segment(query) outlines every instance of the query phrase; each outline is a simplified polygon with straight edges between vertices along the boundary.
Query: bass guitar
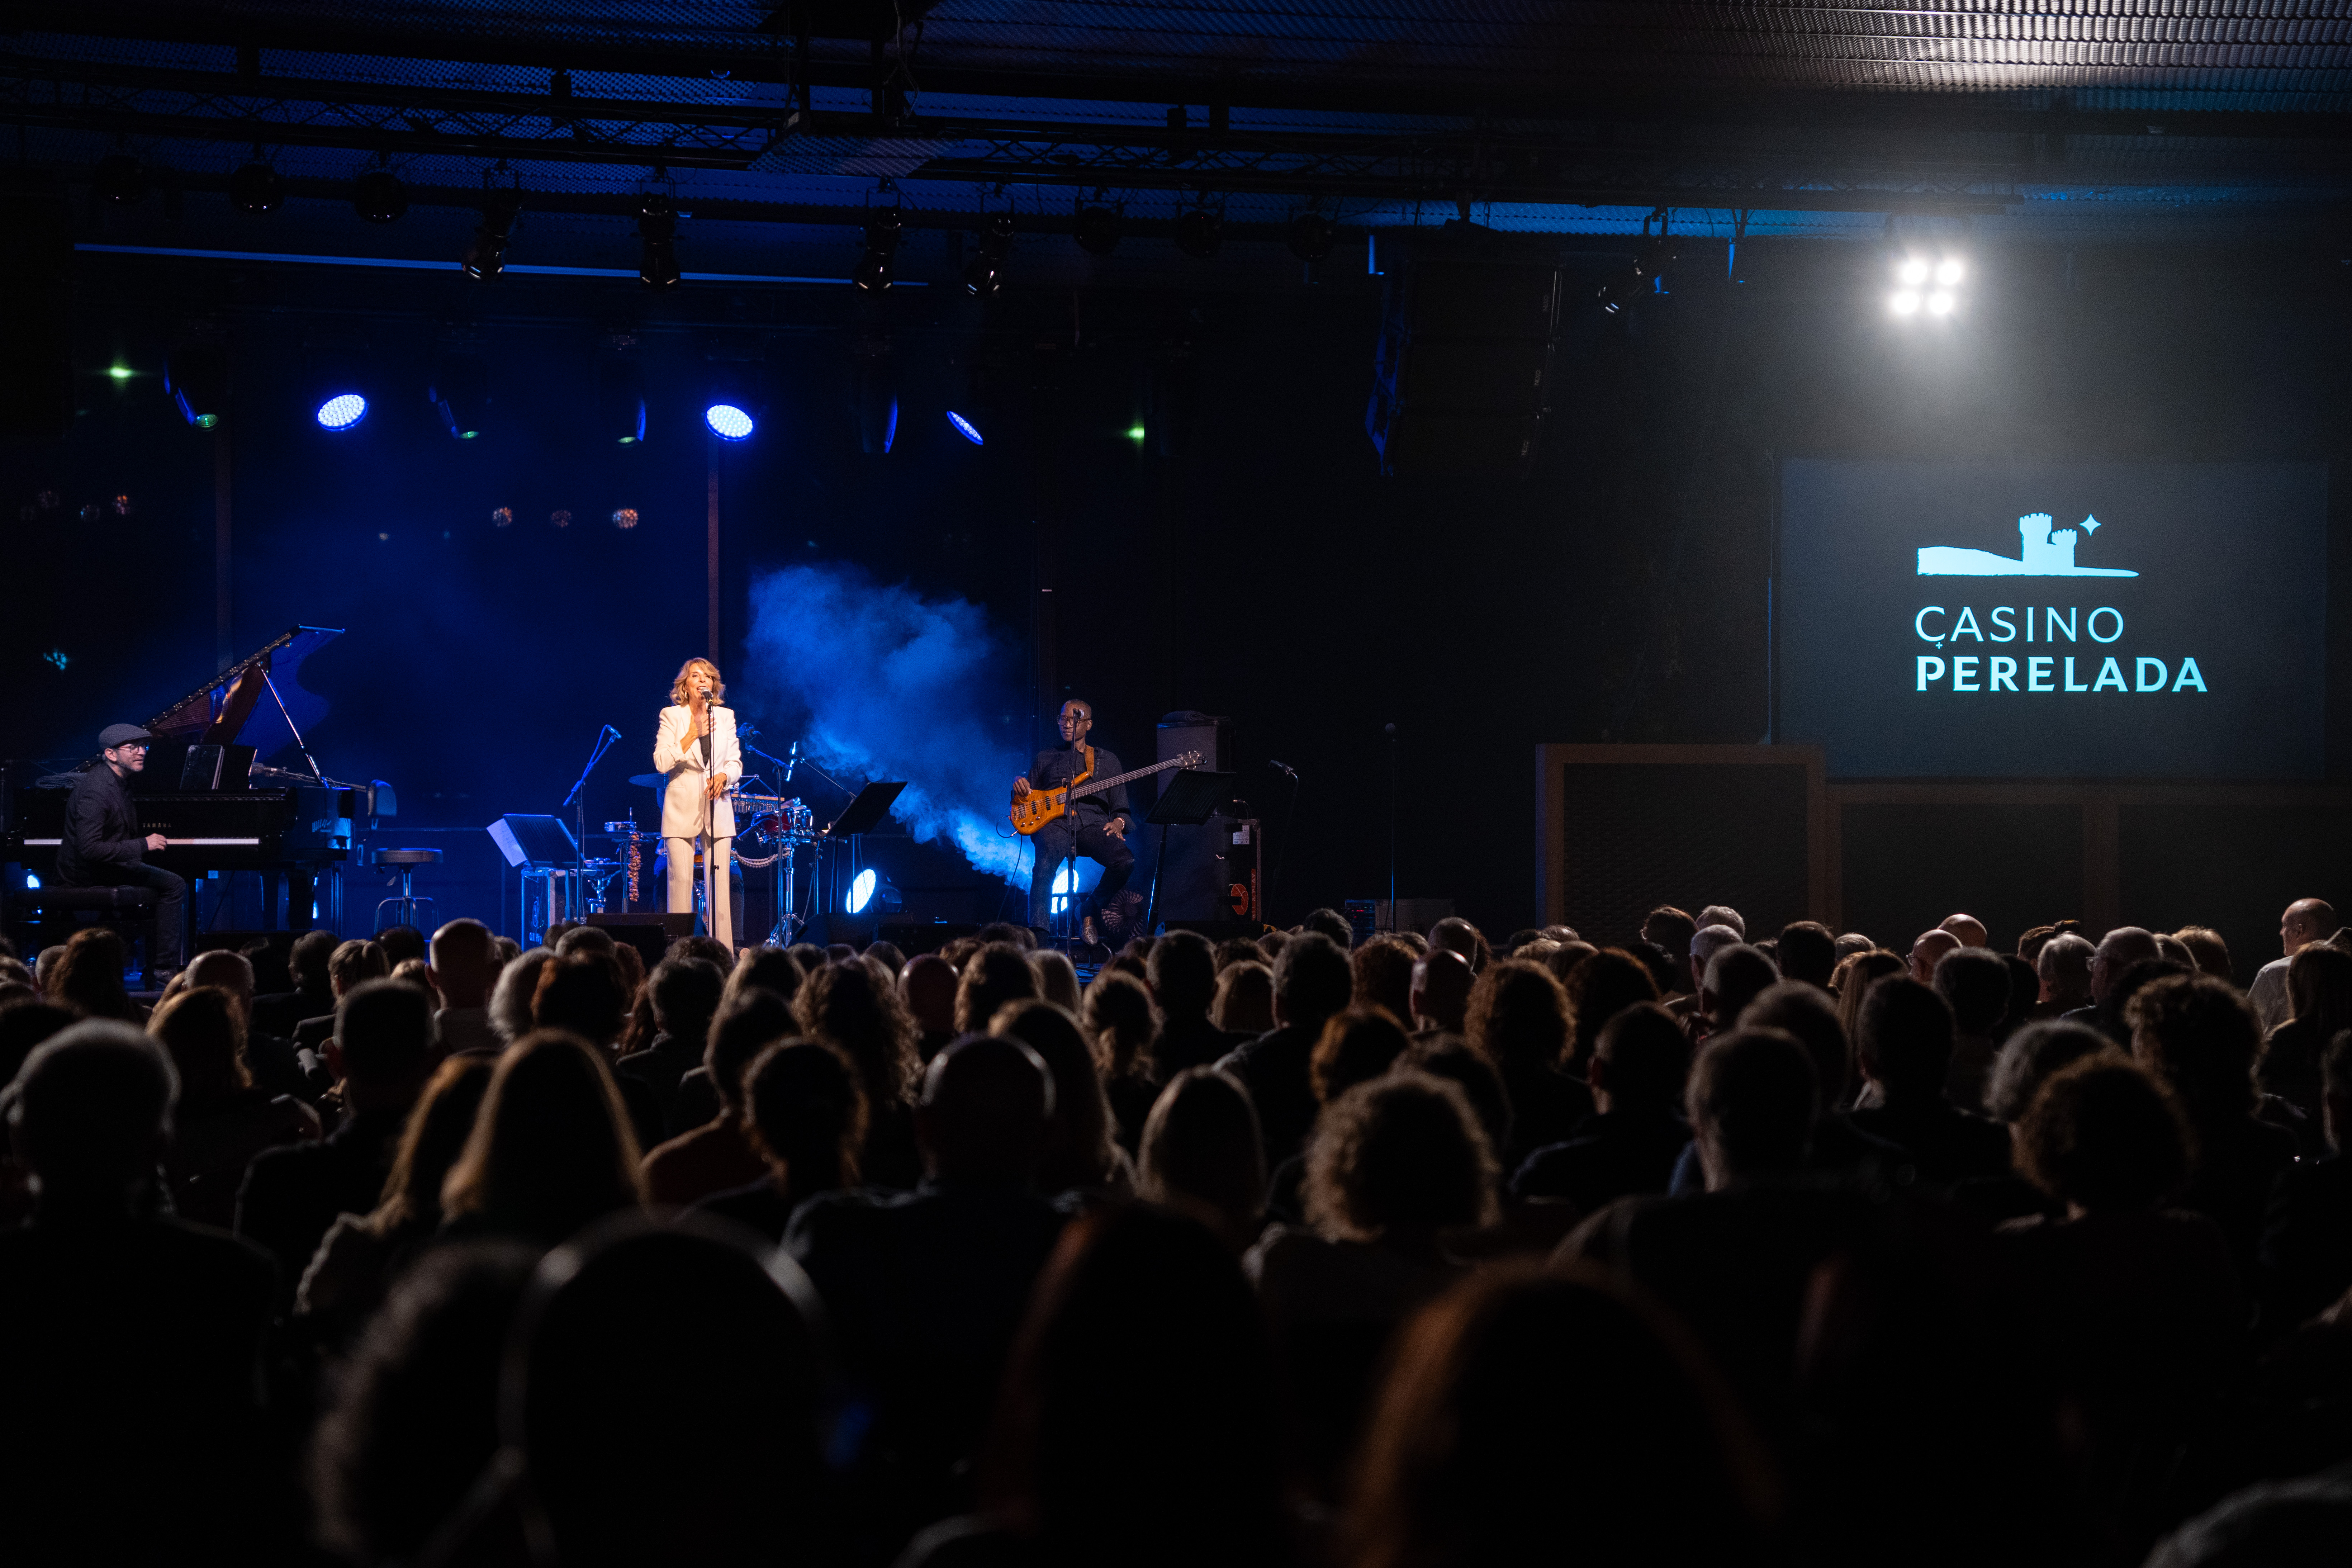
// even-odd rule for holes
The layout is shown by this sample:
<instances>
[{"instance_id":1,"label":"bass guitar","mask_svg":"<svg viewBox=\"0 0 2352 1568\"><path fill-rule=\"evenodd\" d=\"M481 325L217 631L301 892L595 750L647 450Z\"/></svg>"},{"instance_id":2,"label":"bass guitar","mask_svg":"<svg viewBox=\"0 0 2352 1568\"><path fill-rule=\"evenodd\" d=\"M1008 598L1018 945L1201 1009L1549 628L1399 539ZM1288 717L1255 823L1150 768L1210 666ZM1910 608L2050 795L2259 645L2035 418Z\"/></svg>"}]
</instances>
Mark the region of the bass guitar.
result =
<instances>
[{"instance_id":1,"label":"bass guitar","mask_svg":"<svg viewBox=\"0 0 2352 1568\"><path fill-rule=\"evenodd\" d=\"M1189 752L1175 759L1099 780L1092 780L1092 747L1087 748L1088 768L1066 785L1049 789L1034 789L1012 800L1010 813L1013 825L1022 836L1033 835L1045 825L1066 815L1072 801L1109 790L1129 782L1167 771L1197 767L1202 759L1200 752Z\"/></svg>"}]
</instances>

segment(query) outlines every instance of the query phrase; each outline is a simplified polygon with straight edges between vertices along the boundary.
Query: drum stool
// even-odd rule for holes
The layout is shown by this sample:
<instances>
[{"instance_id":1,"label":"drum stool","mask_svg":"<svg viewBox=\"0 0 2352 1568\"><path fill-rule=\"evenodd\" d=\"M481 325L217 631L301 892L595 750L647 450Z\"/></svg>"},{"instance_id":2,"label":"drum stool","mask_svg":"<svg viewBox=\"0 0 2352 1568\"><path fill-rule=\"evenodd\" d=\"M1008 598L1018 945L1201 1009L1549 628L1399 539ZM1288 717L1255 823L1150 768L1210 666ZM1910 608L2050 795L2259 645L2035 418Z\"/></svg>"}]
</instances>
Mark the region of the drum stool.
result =
<instances>
[{"instance_id":1,"label":"drum stool","mask_svg":"<svg viewBox=\"0 0 2352 1568\"><path fill-rule=\"evenodd\" d=\"M405 924L424 931L429 928L417 918L419 907L435 907L434 899L415 897L413 890L413 877L417 867L440 863L444 855L438 848L377 848L371 858L376 868L399 874L400 894L378 901L373 929L379 933L390 925ZM399 910L401 918L389 921L384 919L387 908Z\"/></svg>"}]
</instances>

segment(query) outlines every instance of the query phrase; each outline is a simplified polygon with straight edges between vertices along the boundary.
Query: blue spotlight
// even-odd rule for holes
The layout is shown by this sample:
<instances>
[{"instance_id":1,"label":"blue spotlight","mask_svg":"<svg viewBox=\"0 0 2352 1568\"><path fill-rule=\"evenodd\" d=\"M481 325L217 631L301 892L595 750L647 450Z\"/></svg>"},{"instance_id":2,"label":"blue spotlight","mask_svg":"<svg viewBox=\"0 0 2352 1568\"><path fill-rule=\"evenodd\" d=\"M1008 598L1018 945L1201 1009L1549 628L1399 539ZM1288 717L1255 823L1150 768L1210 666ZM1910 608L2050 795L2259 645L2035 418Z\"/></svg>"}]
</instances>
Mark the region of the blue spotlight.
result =
<instances>
[{"instance_id":1,"label":"blue spotlight","mask_svg":"<svg viewBox=\"0 0 2352 1568\"><path fill-rule=\"evenodd\" d=\"M730 442L746 440L753 432L756 424L751 415L741 407L721 401L707 406L705 415L706 424L713 435Z\"/></svg>"},{"instance_id":2,"label":"blue spotlight","mask_svg":"<svg viewBox=\"0 0 2352 1568\"><path fill-rule=\"evenodd\" d=\"M980 430L972 422L955 411L950 410L945 416L961 435L975 445L984 445L984 439Z\"/></svg>"},{"instance_id":3,"label":"blue spotlight","mask_svg":"<svg viewBox=\"0 0 2352 1568\"><path fill-rule=\"evenodd\" d=\"M26 876L26 887L31 890L39 890L43 885L37 874L27 872Z\"/></svg>"},{"instance_id":4,"label":"blue spotlight","mask_svg":"<svg viewBox=\"0 0 2352 1568\"><path fill-rule=\"evenodd\" d=\"M357 392L346 392L331 395L320 404L316 412L317 422L324 428L331 432L341 432L354 427L363 420L369 409L368 400Z\"/></svg>"},{"instance_id":5,"label":"blue spotlight","mask_svg":"<svg viewBox=\"0 0 2352 1568\"><path fill-rule=\"evenodd\" d=\"M846 914L856 915L861 913L872 899L878 884L878 877L876 870L870 868L856 873L845 898L844 910Z\"/></svg>"}]
</instances>

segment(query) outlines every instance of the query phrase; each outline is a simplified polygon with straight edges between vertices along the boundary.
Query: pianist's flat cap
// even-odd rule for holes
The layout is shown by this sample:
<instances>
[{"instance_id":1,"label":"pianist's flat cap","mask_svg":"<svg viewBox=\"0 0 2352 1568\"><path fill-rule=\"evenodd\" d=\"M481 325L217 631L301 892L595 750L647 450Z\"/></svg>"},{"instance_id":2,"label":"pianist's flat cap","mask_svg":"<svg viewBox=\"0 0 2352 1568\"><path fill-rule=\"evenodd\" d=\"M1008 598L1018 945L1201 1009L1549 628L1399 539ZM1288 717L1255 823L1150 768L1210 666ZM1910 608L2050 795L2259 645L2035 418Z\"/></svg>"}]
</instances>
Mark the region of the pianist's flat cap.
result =
<instances>
[{"instance_id":1,"label":"pianist's flat cap","mask_svg":"<svg viewBox=\"0 0 2352 1568\"><path fill-rule=\"evenodd\" d=\"M139 742L152 741L152 734L140 726L125 723L116 723L107 727L100 732L100 741L102 749L120 747Z\"/></svg>"}]
</instances>

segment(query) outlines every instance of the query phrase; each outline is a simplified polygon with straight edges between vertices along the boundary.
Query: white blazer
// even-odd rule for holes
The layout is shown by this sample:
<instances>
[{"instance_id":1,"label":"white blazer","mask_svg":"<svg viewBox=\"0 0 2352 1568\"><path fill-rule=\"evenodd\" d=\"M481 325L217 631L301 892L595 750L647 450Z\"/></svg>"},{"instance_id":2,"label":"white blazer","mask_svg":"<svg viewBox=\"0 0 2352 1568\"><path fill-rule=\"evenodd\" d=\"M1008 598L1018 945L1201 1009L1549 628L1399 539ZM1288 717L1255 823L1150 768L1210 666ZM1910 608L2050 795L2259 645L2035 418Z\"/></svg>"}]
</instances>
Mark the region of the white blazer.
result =
<instances>
[{"instance_id":1,"label":"white blazer","mask_svg":"<svg viewBox=\"0 0 2352 1568\"><path fill-rule=\"evenodd\" d=\"M704 831L705 774L700 741L691 738L692 715L686 706L667 706L661 710L653 760L656 770L667 774L660 830L663 837L695 839ZM731 783L741 776L742 765L732 709L713 709L712 752L713 771ZM731 805L723 796L716 804L716 837L731 837L736 833Z\"/></svg>"}]
</instances>

